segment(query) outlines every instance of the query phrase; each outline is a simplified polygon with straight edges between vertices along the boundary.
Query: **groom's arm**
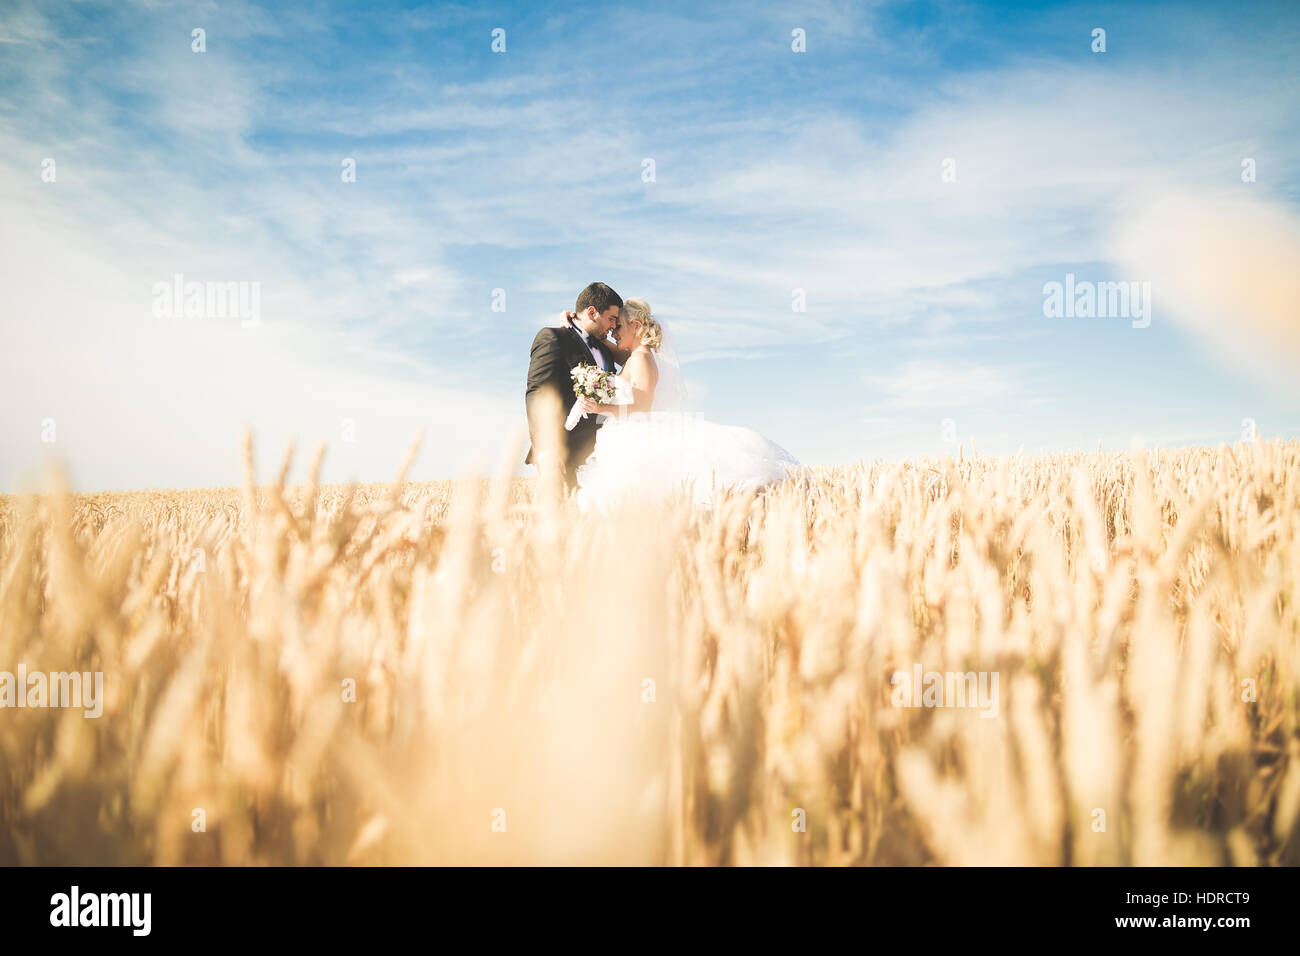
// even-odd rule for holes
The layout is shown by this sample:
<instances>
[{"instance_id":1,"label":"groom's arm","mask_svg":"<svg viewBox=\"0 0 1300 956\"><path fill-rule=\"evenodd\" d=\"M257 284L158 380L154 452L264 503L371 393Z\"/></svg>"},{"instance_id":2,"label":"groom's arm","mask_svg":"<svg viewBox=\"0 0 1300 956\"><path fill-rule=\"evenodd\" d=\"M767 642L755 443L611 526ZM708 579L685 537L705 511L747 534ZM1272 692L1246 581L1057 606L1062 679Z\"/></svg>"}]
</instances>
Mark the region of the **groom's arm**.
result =
<instances>
[{"instance_id":1,"label":"groom's arm","mask_svg":"<svg viewBox=\"0 0 1300 956\"><path fill-rule=\"evenodd\" d=\"M529 431L537 463L542 466L541 458L548 458L563 471L565 457L562 430L564 411L561 383L568 377L568 368L563 356L558 329L544 328L539 330L532 344L526 386L525 400Z\"/></svg>"},{"instance_id":2,"label":"groom's arm","mask_svg":"<svg viewBox=\"0 0 1300 956\"><path fill-rule=\"evenodd\" d=\"M557 388L561 380L568 377L557 329L545 328L538 331L532 344L526 387L526 402L530 404L534 402L538 393L545 388Z\"/></svg>"}]
</instances>

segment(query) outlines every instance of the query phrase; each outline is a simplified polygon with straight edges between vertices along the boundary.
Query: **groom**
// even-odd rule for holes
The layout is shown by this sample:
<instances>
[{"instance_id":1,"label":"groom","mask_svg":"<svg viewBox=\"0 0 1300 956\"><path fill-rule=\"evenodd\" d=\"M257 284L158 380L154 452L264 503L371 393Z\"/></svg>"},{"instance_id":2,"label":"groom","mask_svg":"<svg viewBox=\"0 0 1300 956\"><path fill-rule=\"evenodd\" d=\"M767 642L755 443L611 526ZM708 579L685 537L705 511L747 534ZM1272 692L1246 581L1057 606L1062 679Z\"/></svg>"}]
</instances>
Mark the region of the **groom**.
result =
<instances>
[{"instance_id":1,"label":"groom","mask_svg":"<svg viewBox=\"0 0 1300 956\"><path fill-rule=\"evenodd\" d=\"M580 364L592 364L610 371L615 370L615 354L605 338L615 327L624 300L605 283L593 282L581 291L577 299L574 313L567 314L565 326L541 328L532 343L525 398L531 444L525 464L537 464L541 473L562 474L570 491L577 486L577 469L592 454L599 425L594 414L581 419L571 432L563 430L564 421L576 400L569 371Z\"/></svg>"}]
</instances>

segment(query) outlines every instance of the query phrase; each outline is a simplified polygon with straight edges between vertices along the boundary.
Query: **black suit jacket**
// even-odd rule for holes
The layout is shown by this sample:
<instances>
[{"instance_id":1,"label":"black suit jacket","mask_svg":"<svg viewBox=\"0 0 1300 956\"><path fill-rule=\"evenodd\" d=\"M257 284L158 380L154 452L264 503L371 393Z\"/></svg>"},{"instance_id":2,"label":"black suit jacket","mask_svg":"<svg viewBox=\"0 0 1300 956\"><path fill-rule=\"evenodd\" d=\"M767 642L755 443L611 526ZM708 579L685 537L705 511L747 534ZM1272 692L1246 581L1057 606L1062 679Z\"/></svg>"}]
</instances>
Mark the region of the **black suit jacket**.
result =
<instances>
[{"instance_id":1,"label":"black suit jacket","mask_svg":"<svg viewBox=\"0 0 1300 956\"><path fill-rule=\"evenodd\" d=\"M594 364L591 353L579 332L571 326L543 328L539 330L532 343L525 398L531 444L525 463L535 463L535 452L548 430L552 439L560 441L565 456L564 467L571 483L576 470L590 455L594 447L598 428L596 416L589 416L579 421L572 431L564 432L563 422L576 401L570 371L579 364ZM603 340L596 344L605 356L610 370L615 368L615 358ZM553 400L543 396L555 396Z\"/></svg>"}]
</instances>

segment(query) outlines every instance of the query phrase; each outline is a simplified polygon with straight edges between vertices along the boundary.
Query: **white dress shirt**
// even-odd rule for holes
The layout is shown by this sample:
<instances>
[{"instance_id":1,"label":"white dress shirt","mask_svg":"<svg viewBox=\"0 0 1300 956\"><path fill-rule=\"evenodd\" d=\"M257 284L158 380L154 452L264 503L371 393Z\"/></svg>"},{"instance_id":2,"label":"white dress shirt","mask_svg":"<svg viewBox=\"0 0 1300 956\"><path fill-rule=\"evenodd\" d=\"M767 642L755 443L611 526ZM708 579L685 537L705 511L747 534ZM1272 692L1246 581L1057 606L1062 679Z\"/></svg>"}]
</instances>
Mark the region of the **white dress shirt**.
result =
<instances>
[{"instance_id":1,"label":"white dress shirt","mask_svg":"<svg viewBox=\"0 0 1300 956\"><path fill-rule=\"evenodd\" d=\"M594 343L593 338L574 322L569 321L569 326L574 329L584 338L584 342L588 347L592 355L596 367L602 369L606 368L606 362L598 346Z\"/></svg>"}]
</instances>

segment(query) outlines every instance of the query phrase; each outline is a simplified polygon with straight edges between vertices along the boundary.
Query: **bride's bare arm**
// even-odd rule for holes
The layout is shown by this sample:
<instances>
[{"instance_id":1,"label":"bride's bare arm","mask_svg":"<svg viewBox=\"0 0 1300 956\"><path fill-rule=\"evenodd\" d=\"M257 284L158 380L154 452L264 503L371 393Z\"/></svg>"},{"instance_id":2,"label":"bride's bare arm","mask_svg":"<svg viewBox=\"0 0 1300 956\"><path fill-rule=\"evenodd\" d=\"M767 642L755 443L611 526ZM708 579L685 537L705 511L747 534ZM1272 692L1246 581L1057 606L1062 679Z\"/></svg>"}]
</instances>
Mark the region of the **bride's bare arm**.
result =
<instances>
[{"instance_id":1,"label":"bride's bare arm","mask_svg":"<svg viewBox=\"0 0 1300 956\"><path fill-rule=\"evenodd\" d=\"M642 352L629 356L626 367L633 386L634 402L628 411L649 411L653 403L654 393L658 377L658 369L648 353Z\"/></svg>"}]
</instances>

